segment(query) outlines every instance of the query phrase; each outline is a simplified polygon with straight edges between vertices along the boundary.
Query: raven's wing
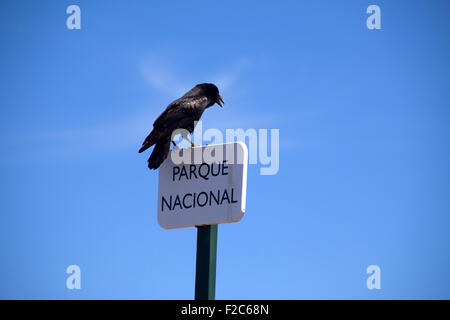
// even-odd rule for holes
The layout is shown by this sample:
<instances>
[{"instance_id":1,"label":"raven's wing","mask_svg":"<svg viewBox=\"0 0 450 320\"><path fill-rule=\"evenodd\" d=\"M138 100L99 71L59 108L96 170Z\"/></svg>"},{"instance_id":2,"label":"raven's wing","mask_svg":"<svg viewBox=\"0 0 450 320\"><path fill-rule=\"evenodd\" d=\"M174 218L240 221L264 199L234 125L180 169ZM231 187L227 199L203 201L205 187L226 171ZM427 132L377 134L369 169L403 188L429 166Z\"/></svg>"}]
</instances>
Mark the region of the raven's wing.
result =
<instances>
[{"instance_id":1,"label":"raven's wing","mask_svg":"<svg viewBox=\"0 0 450 320\"><path fill-rule=\"evenodd\" d=\"M207 98L203 96L199 97L183 97L172 102L158 118L157 118L153 124L154 128L165 127L172 127L185 117L196 117L199 113L199 117L206 107L208 102Z\"/></svg>"},{"instance_id":2,"label":"raven's wing","mask_svg":"<svg viewBox=\"0 0 450 320\"><path fill-rule=\"evenodd\" d=\"M172 102L154 122L152 132L148 135L143 143L141 149L138 151L141 153L156 143L161 139L167 139L167 137L172 135L173 131L180 128L190 128L194 126L194 121L199 120L208 103L207 97L201 96L203 97L183 97Z\"/></svg>"}]
</instances>

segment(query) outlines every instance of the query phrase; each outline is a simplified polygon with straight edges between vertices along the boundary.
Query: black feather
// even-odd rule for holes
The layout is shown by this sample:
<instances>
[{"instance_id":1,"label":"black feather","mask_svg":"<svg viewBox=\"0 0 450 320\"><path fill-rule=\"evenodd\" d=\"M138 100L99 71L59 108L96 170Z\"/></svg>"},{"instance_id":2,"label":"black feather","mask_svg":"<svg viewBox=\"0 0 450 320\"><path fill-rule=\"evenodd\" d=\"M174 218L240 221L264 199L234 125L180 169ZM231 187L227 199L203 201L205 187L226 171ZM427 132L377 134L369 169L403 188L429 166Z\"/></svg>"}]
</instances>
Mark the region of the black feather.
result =
<instances>
[{"instance_id":1,"label":"black feather","mask_svg":"<svg viewBox=\"0 0 450 320\"><path fill-rule=\"evenodd\" d=\"M154 129L146 138L138 152L141 153L149 148L157 142L156 136L157 136L156 132Z\"/></svg>"},{"instance_id":2,"label":"black feather","mask_svg":"<svg viewBox=\"0 0 450 320\"><path fill-rule=\"evenodd\" d=\"M157 169L164 161L167 157L169 153L170 149L170 143L171 139L169 138L170 139L162 140L157 142L153 151L151 155L148 160L148 168L151 169Z\"/></svg>"}]
</instances>

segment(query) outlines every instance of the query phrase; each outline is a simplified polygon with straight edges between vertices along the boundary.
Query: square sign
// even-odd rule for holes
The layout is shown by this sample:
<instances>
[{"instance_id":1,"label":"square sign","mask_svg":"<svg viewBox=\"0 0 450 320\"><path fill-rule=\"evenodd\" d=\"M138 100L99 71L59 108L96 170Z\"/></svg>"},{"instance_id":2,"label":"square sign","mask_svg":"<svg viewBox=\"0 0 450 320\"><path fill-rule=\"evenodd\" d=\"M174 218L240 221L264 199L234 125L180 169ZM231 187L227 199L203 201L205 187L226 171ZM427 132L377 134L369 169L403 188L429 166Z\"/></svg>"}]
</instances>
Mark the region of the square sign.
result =
<instances>
[{"instance_id":1,"label":"square sign","mask_svg":"<svg viewBox=\"0 0 450 320\"><path fill-rule=\"evenodd\" d=\"M159 169L158 200L158 221L161 227L168 229L235 222L239 221L245 212L248 153L246 145L240 141L226 144L202 146L184 149L174 148Z\"/></svg>"}]
</instances>

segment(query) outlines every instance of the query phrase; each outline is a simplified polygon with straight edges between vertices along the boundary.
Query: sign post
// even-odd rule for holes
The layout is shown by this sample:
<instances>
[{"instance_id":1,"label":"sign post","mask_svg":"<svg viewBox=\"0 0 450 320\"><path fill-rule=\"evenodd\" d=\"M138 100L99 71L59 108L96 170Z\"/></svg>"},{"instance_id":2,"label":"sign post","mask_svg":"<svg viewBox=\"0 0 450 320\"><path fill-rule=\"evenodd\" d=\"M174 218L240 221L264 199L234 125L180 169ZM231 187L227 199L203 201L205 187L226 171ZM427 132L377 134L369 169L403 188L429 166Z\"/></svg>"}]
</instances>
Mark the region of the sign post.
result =
<instances>
[{"instance_id":1,"label":"sign post","mask_svg":"<svg viewBox=\"0 0 450 320\"><path fill-rule=\"evenodd\" d=\"M241 220L245 212L246 198L246 187L248 156L247 146L241 142L235 142L217 145L211 145L182 149L174 148L168 158L164 161L159 170L158 201L158 221L161 227L168 229L197 226L197 247L195 293L195 300L215 300L215 289L218 224L237 222Z\"/></svg>"},{"instance_id":2,"label":"sign post","mask_svg":"<svg viewBox=\"0 0 450 320\"><path fill-rule=\"evenodd\" d=\"M195 300L215 300L216 267L217 245L217 239L218 225L210 225L208 226L201 226L197 227L197 246L196 269L195 294Z\"/></svg>"}]
</instances>

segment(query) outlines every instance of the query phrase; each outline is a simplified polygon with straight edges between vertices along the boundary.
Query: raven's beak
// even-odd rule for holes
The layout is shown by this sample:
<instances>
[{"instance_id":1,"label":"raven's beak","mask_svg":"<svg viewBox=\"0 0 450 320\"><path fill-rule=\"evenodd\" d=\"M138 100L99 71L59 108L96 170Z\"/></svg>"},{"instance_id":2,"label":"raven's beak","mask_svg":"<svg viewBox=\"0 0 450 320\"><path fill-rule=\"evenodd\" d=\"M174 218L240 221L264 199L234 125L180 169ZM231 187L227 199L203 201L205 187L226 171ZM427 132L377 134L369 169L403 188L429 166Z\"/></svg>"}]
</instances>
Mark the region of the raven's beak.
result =
<instances>
[{"instance_id":1,"label":"raven's beak","mask_svg":"<svg viewBox=\"0 0 450 320\"><path fill-rule=\"evenodd\" d=\"M222 107L223 107L223 103L224 105L225 103L222 97L219 95L218 100L216 101L219 106Z\"/></svg>"}]
</instances>

